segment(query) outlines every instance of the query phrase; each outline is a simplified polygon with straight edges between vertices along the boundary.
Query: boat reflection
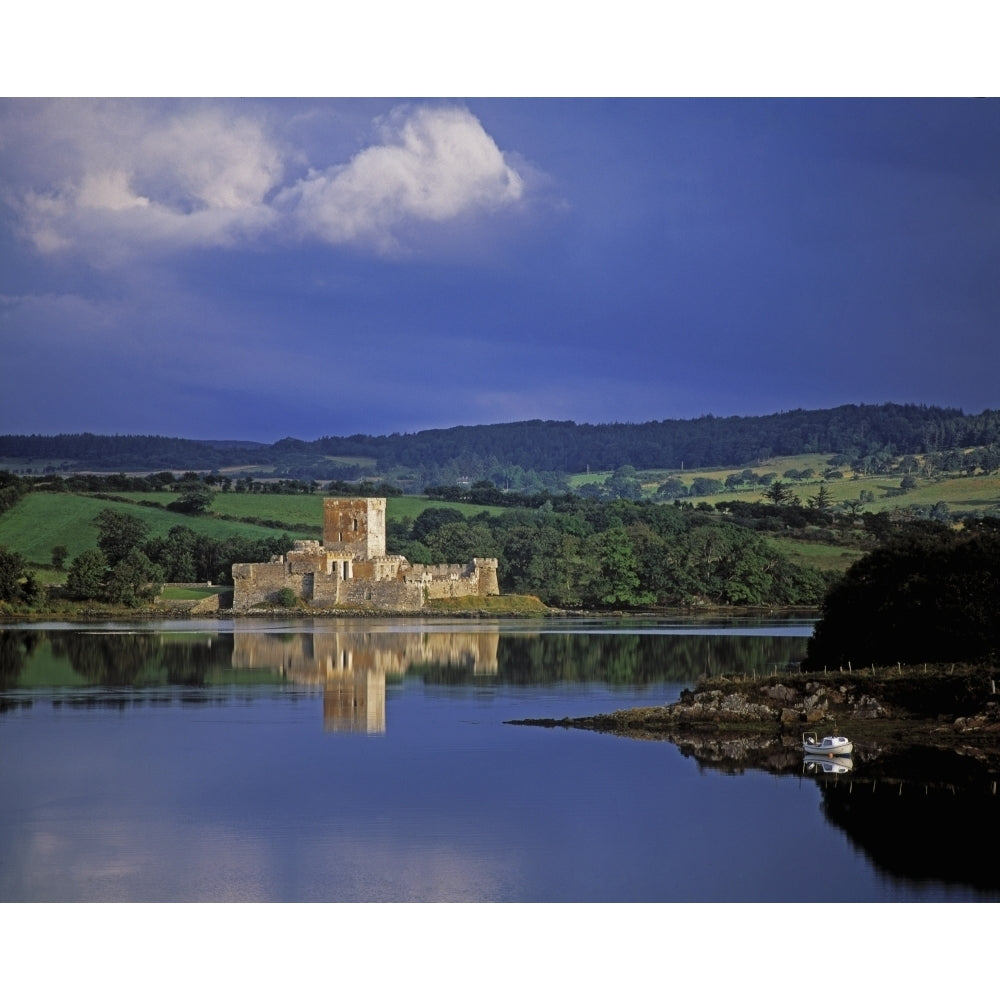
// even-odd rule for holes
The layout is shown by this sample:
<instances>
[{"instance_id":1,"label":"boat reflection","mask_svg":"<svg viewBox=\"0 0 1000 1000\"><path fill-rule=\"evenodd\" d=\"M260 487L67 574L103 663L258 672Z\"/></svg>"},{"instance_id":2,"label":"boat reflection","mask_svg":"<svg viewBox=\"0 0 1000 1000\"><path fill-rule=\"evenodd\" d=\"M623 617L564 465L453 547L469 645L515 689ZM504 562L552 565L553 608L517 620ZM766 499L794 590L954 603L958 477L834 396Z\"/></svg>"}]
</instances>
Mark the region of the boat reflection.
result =
<instances>
[{"instance_id":1,"label":"boat reflection","mask_svg":"<svg viewBox=\"0 0 1000 1000\"><path fill-rule=\"evenodd\" d=\"M840 756L832 758L806 755L803 764L803 773L808 775L829 774L845 774L853 770L854 764L851 756Z\"/></svg>"}]
</instances>

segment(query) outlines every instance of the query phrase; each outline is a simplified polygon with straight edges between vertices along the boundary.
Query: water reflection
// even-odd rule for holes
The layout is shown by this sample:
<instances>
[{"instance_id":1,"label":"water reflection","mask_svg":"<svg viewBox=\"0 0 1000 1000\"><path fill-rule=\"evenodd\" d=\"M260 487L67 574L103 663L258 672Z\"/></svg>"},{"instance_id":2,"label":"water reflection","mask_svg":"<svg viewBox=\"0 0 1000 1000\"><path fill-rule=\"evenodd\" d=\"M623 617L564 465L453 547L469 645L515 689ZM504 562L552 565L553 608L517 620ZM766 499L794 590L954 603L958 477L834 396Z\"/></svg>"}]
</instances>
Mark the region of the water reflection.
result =
<instances>
[{"instance_id":1,"label":"water reflection","mask_svg":"<svg viewBox=\"0 0 1000 1000\"><path fill-rule=\"evenodd\" d=\"M863 851L881 872L918 887L934 881L971 887L983 892L1000 889L1000 859L996 847L996 832L1000 827L1000 798L997 794L997 768L963 754L929 748L912 748L872 764L868 775L853 774L846 780L821 782L823 812L830 823L845 832L852 843Z\"/></svg>"},{"instance_id":2,"label":"water reflection","mask_svg":"<svg viewBox=\"0 0 1000 1000\"><path fill-rule=\"evenodd\" d=\"M785 776L796 775L814 781L820 791L822 814L832 826L843 831L882 874L915 887L936 884L967 887L990 896L1000 889L1000 855L996 850L996 832L1000 827L1000 764L989 754L921 746L857 747L852 757L830 758L803 756L793 739L763 738L706 739L687 736L675 740L683 755L694 759L700 768L734 774L756 771Z\"/></svg>"},{"instance_id":3,"label":"water reflection","mask_svg":"<svg viewBox=\"0 0 1000 1000\"><path fill-rule=\"evenodd\" d=\"M463 684L494 677L512 685L548 685L565 681L597 681L610 684L639 685L669 681L688 682L699 676L740 672L779 672L804 654L808 629L777 635L748 628L735 635L720 627L701 631L618 628L570 630L566 624L544 631L535 624L517 629L510 623L477 623L474 627L424 623L409 626L355 622L328 627L237 628L215 632L184 632L168 629L76 628L0 629L0 691L82 685L121 687L252 685L265 681L317 685L343 671L370 670L390 676L417 671L430 683Z\"/></svg>"},{"instance_id":4,"label":"water reflection","mask_svg":"<svg viewBox=\"0 0 1000 1000\"><path fill-rule=\"evenodd\" d=\"M437 680L496 676L498 668L499 631L448 632L334 631L265 632L255 631L198 635L112 630L0 631L0 689L84 687L86 692L53 696L53 703L88 707L103 706L121 709L150 701L122 689L179 688L181 701L204 702L208 690L225 686L250 687L264 682L322 689L324 729L331 732L382 733L386 727L386 677L399 677L413 669ZM0 699L0 709L14 707L12 699ZM98 693L87 690L92 686L107 689Z\"/></svg>"},{"instance_id":5,"label":"water reflection","mask_svg":"<svg viewBox=\"0 0 1000 1000\"><path fill-rule=\"evenodd\" d=\"M447 633L365 633L335 632L280 634L243 632L235 634L231 663L236 670L259 670L280 675L298 684L322 687L324 728L328 731L374 734L386 731L386 676L402 677L411 667L425 667L434 672L457 672L477 677L497 674L499 632Z\"/></svg>"},{"instance_id":6,"label":"water reflection","mask_svg":"<svg viewBox=\"0 0 1000 1000\"><path fill-rule=\"evenodd\" d=\"M740 634L625 621L516 623L356 620L348 622L160 623L153 625L50 626L0 630L0 741L0 804L0 899L254 899L278 900L417 899L592 901L876 899L894 895L1000 897L1000 878L988 847L997 823L996 768L987 757L857 746L850 771L808 766L798 740L678 740L681 753L667 744L501 725L514 717L579 717L637 704L663 704L707 671L774 671L802 655L807 635L741 629ZM727 782L718 776L754 771L776 776ZM378 739L330 738L326 733L381 734Z\"/></svg>"},{"instance_id":7,"label":"water reflection","mask_svg":"<svg viewBox=\"0 0 1000 1000\"><path fill-rule=\"evenodd\" d=\"M848 756L843 756L836 758L825 758L806 755L803 764L804 773L811 776L817 776L827 774L845 774L853 770L853 760Z\"/></svg>"}]
</instances>

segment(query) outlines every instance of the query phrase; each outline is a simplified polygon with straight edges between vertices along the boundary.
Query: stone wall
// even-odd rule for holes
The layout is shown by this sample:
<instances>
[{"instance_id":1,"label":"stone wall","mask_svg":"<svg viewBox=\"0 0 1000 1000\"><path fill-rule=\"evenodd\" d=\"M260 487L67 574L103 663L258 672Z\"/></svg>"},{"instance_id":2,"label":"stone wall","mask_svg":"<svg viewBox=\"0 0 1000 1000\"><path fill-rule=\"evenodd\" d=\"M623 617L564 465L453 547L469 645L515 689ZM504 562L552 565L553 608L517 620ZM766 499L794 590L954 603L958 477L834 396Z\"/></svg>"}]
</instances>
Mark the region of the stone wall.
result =
<instances>
[{"instance_id":1,"label":"stone wall","mask_svg":"<svg viewBox=\"0 0 1000 1000\"><path fill-rule=\"evenodd\" d=\"M341 583L338 605L363 609L404 611L409 612L418 611L424 606L424 597L422 589L399 580L354 580Z\"/></svg>"},{"instance_id":2,"label":"stone wall","mask_svg":"<svg viewBox=\"0 0 1000 1000\"><path fill-rule=\"evenodd\" d=\"M385 554L385 500L380 498L324 500L324 543L312 540L296 541L294 550L267 563L233 564L233 611L248 611L256 605L276 603L281 590L289 589L303 602L318 608L338 607L411 612L420 610L428 599L499 595L496 558L477 558L465 565L410 565L403 556Z\"/></svg>"},{"instance_id":3,"label":"stone wall","mask_svg":"<svg viewBox=\"0 0 1000 1000\"><path fill-rule=\"evenodd\" d=\"M455 564L415 565L405 574L408 581L419 579L427 599L455 598L469 596L493 596L499 594L496 559L476 558L464 566Z\"/></svg>"},{"instance_id":4,"label":"stone wall","mask_svg":"<svg viewBox=\"0 0 1000 1000\"><path fill-rule=\"evenodd\" d=\"M277 602L279 591L286 587L293 589L299 597L304 597L302 576L292 577L284 560L278 562L242 564L234 564L232 570L234 586L233 607L234 611L245 611L257 604Z\"/></svg>"}]
</instances>

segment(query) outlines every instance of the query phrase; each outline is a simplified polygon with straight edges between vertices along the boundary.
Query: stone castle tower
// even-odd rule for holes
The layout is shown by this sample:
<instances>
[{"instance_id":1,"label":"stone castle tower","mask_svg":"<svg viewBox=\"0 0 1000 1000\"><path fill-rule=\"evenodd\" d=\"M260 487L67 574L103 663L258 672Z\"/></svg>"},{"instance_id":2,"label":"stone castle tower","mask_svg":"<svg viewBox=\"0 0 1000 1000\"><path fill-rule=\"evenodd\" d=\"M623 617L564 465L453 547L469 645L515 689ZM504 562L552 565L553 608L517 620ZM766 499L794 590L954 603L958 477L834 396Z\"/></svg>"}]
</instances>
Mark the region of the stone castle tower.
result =
<instances>
[{"instance_id":1,"label":"stone castle tower","mask_svg":"<svg viewBox=\"0 0 1000 1000\"><path fill-rule=\"evenodd\" d=\"M324 502L324 518L323 545L326 550L351 553L356 560L368 560L386 556L386 500L381 498L340 499L326 498Z\"/></svg>"}]
</instances>

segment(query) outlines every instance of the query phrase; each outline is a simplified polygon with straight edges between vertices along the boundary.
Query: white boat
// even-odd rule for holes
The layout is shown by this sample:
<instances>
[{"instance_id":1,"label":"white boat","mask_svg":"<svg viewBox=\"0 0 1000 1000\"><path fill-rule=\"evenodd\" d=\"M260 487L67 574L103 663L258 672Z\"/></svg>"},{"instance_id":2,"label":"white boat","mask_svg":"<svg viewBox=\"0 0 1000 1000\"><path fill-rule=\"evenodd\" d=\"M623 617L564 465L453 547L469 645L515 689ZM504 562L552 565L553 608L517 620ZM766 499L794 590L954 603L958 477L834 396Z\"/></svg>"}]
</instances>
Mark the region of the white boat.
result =
<instances>
[{"instance_id":1,"label":"white boat","mask_svg":"<svg viewBox=\"0 0 1000 1000\"><path fill-rule=\"evenodd\" d=\"M819 738L815 732L803 733L802 742L804 753L817 756L838 756L851 755L854 746L847 737L835 735L829 735Z\"/></svg>"}]
</instances>

